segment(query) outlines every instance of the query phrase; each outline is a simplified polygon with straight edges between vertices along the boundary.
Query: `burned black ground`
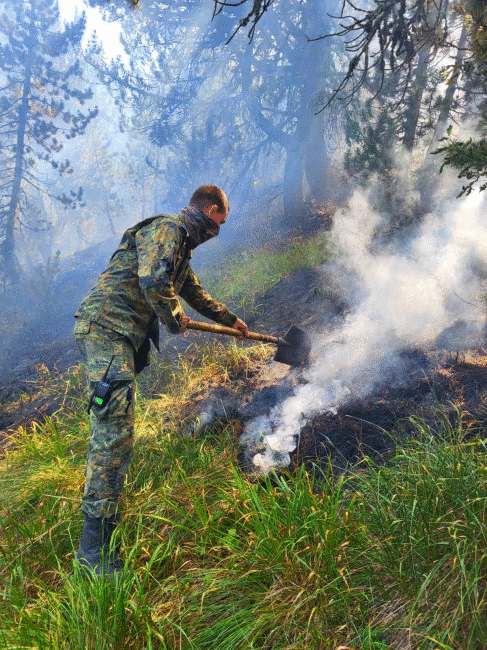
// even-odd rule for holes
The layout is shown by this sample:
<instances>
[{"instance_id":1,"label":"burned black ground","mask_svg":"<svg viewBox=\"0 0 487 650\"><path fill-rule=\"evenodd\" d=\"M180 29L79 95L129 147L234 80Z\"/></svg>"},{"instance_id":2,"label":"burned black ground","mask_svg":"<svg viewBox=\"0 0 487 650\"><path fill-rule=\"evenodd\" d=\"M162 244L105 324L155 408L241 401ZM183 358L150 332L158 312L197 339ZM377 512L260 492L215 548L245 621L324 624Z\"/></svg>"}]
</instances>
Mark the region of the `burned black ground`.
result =
<instances>
[{"instance_id":1,"label":"burned black ground","mask_svg":"<svg viewBox=\"0 0 487 650\"><path fill-rule=\"evenodd\" d=\"M371 393L362 399L352 399L338 408L336 413L325 412L311 419L301 431L299 445L293 459L293 466L304 464L315 469L326 471L330 465L338 471L343 471L368 456L377 462L384 462L393 457L397 446L418 433L418 425L426 424L435 435L444 436L458 427L460 422L465 436L485 436L487 421L487 356L481 351L475 350L453 356L448 353L425 353L417 350L406 352L417 362L418 372L409 374L407 380L377 385Z\"/></svg>"}]
</instances>

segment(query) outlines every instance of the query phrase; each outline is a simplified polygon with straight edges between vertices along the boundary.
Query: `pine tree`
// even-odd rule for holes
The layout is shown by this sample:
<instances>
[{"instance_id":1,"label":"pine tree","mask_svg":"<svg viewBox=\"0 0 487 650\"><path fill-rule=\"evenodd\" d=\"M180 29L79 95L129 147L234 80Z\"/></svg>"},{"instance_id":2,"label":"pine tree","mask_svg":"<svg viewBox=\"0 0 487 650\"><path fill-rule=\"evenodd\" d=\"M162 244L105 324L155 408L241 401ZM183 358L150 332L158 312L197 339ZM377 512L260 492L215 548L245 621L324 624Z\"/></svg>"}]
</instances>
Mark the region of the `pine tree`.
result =
<instances>
[{"instance_id":1,"label":"pine tree","mask_svg":"<svg viewBox=\"0 0 487 650\"><path fill-rule=\"evenodd\" d=\"M82 105L92 97L92 90L83 88L80 65L71 55L74 47L80 43L85 27L83 19L60 30L57 0L38 0L30 2L12 3L0 19L0 32L4 38L0 48L0 72L2 83L2 95L0 101L0 140L2 145L0 159L0 274L7 285L19 279L21 270L15 256L16 228L25 227L36 229L48 227L48 219L38 219L32 224L27 217L29 201L37 192L47 192L67 206L75 207L82 201L82 189L71 190L70 195L50 194L46 180L48 167L62 175L73 171L69 161L60 159L58 155L62 150L64 140L73 138L83 133L88 123L97 113L97 108L89 108L82 112L76 105ZM66 60L74 60L67 68Z\"/></svg>"}]
</instances>

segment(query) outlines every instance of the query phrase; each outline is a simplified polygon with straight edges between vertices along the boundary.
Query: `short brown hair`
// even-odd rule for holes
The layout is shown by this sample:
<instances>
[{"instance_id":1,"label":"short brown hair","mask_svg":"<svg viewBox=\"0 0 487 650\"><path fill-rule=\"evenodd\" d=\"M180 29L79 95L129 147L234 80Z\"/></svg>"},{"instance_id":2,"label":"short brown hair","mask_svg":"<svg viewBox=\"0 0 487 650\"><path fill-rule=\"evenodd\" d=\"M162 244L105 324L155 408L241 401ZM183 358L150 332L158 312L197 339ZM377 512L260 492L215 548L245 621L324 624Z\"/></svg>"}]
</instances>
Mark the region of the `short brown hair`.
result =
<instances>
[{"instance_id":1,"label":"short brown hair","mask_svg":"<svg viewBox=\"0 0 487 650\"><path fill-rule=\"evenodd\" d=\"M224 212L226 207L228 207L228 200L225 193L219 187L212 185L203 185L196 189L191 197L190 204L196 205L197 207L204 208L215 204L218 208L218 212Z\"/></svg>"}]
</instances>

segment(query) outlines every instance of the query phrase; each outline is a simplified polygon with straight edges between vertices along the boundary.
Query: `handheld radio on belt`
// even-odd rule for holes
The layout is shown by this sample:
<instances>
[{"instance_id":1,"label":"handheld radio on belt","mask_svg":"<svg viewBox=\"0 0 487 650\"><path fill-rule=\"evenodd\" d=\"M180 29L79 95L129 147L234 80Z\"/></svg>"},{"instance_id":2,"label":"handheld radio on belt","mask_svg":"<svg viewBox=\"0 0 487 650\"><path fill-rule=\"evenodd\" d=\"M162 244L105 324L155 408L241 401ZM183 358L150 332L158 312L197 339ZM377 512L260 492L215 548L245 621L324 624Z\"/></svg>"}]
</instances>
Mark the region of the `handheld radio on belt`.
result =
<instances>
[{"instance_id":1,"label":"handheld radio on belt","mask_svg":"<svg viewBox=\"0 0 487 650\"><path fill-rule=\"evenodd\" d=\"M113 355L109 364L101 380L96 383L88 405L87 412L89 413L91 408L93 404L100 408L104 407L107 403L115 386L106 381L107 375L113 361L114 357Z\"/></svg>"}]
</instances>

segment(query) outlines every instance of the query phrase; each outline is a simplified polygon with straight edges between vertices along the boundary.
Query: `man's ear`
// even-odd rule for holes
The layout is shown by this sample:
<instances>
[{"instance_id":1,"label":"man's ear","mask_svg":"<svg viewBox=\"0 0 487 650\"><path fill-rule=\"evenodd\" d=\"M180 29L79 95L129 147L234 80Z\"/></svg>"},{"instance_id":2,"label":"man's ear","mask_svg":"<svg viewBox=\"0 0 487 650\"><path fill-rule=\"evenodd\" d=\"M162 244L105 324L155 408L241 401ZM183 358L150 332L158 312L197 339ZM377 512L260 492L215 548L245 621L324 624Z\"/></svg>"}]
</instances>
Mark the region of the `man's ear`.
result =
<instances>
[{"instance_id":1,"label":"man's ear","mask_svg":"<svg viewBox=\"0 0 487 650\"><path fill-rule=\"evenodd\" d=\"M218 206L215 204L214 204L210 206L208 211L210 215L214 213L218 213L219 211Z\"/></svg>"}]
</instances>

